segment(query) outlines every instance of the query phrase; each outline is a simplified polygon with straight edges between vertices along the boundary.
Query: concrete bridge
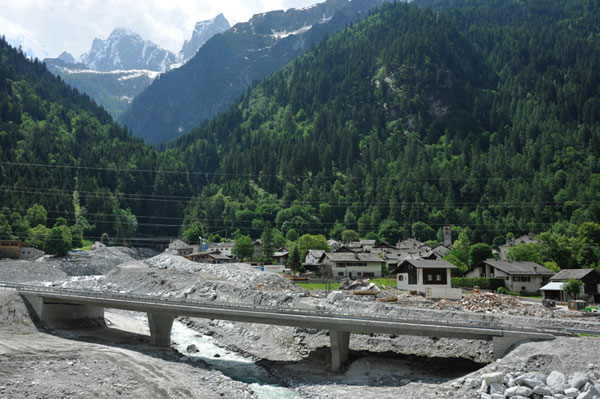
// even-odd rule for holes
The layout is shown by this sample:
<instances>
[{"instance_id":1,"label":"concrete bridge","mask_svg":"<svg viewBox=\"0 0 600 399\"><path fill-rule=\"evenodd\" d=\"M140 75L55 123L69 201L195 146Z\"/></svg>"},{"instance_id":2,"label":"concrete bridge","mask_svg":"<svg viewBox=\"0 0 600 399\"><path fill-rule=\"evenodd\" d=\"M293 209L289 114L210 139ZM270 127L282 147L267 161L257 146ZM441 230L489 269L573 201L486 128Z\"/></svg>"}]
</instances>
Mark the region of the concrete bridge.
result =
<instances>
[{"instance_id":1,"label":"concrete bridge","mask_svg":"<svg viewBox=\"0 0 600 399\"><path fill-rule=\"evenodd\" d=\"M494 358L500 358L514 345L520 342L535 340L551 340L556 335L564 335L564 331L550 331L497 323L471 322L443 320L402 318L278 307L255 306L236 303L166 299L149 296L132 295L84 290L60 289L18 284L0 283L0 288L17 290L31 305L40 320L47 322L56 322L79 319L103 319L105 307L147 313L149 326L151 344L160 347L170 347L170 338L173 321L176 316L203 318L328 330L330 338L332 362L332 369L337 372L348 359L350 333L375 333L486 340L493 342Z\"/></svg>"}]
</instances>

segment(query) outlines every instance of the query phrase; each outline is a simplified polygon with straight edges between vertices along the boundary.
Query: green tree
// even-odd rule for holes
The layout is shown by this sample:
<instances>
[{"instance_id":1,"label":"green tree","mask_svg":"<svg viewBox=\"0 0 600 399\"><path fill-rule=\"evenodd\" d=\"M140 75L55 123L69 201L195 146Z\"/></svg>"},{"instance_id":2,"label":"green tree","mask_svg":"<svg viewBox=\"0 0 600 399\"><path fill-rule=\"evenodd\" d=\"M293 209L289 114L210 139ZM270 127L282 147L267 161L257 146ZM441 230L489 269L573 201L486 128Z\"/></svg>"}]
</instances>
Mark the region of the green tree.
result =
<instances>
[{"instance_id":1,"label":"green tree","mask_svg":"<svg viewBox=\"0 0 600 399\"><path fill-rule=\"evenodd\" d=\"M234 254L241 260L251 259L254 253L254 248L252 239L248 236L244 235L239 235L235 240L234 246L232 249L232 253Z\"/></svg>"},{"instance_id":2,"label":"green tree","mask_svg":"<svg viewBox=\"0 0 600 399\"><path fill-rule=\"evenodd\" d=\"M383 240L394 245L398 242L401 237L400 225L395 220L387 219L382 221L380 225L378 234L381 238Z\"/></svg>"},{"instance_id":3,"label":"green tree","mask_svg":"<svg viewBox=\"0 0 600 399\"><path fill-rule=\"evenodd\" d=\"M322 235L318 235L304 234L298 239L297 244L300 259L305 259L308 250L323 250L328 251L329 247L327 243L327 239Z\"/></svg>"},{"instance_id":4,"label":"green tree","mask_svg":"<svg viewBox=\"0 0 600 399\"><path fill-rule=\"evenodd\" d=\"M419 241L424 242L430 240L436 240L436 232L430 226L423 222L419 222L412 223L412 236Z\"/></svg>"},{"instance_id":5,"label":"green tree","mask_svg":"<svg viewBox=\"0 0 600 399\"><path fill-rule=\"evenodd\" d=\"M263 249L263 254L270 260L275 250L275 245L273 231L270 222L267 222L261 235L261 241Z\"/></svg>"},{"instance_id":6,"label":"green tree","mask_svg":"<svg viewBox=\"0 0 600 399\"><path fill-rule=\"evenodd\" d=\"M295 242L298 238L298 234L296 230L294 229L289 229L286 235L286 239L291 242Z\"/></svg>"},{"instance_id":7,"label":"green tree","mask_svg":"<svg viewBox=\"0 0 600 399\"><path fill-rule=\"evenodd\" d=\"M8 218L4 215L0 213L0 239L3 240L10 240L14 238L13 234L12 233L12 228Z\"/></svg>"},{"instance_id":8,"label":"green tree","mask_svg":"<svg viewBox=\"0 0 600 399\"><path fill-rule=\"evenodd\" d=\"M577 234L579 238L593 244L600 245L600 224L592 222L586 222L582 224L578 229Z\"/></svg>"},{"instance_id":9,"label":"green tree","mask_svg":"<svg viewBox=\"0 0 600 399\"><path fill-rule=\"evenodd\" d=\"M527 261L534 262L539 264L543 264L544 260L543 249L541 245L536 243L524 243L508 248L506 255L508 259L515 261Z\"/></svg>"},{"instance_id":10,"label":"green tree","mask_svg":"<svg viewBox=\"0 0 600 399\"><path fill-rule=\"evenodd\" d=\"M47 210L41 205L36 203L29 208L26 212L25 219L30 226L36 226L41 225L45 226L47 221Z\"/></svg>"},{"instance_id":11,"label":"green tree","mask_svg":"<svg viewBox=\"0 0 600 399\"><path fill-rule=\"evenodd\" d=\"M63 225L59 225L52 228L46 240L44 247L46 252L54 255L63 256L72 249L72 238L69 230L67 226Z\"/></svg>"},{"instance_id":12,"label":"green tree","mask_svg":"<svg viewBox=\"0 0 600 399\"><path fill-rule=\"evenodd\" d=\"M492 250L491 246L487 244L483 243L477 243L470 246L469 251L469 264L472 268L480 262L493 257Z\"/></svg>"},{"instance_id":13,"label":"green tree","mask_svg":"<svg viewBox=\"0 0 600 399\"><path fill-rule=\"evenodd\" d=\"M116 236L116 240L121 243L126 244L128 240L134 236L137 231L138 224L136 216L132 213L130 209L117 209L117 214L115 226Z\"/></svg>"},{"instance_id":14,"label":"green tree","mask_svg":"<svg viewBox=\"0 0 600 399\"><path fill-rule=\"evenodd\" d=\"M42 250L44 250L47 239L50 234L50 230L45 226L40 224L30 230L28 239L25 241L33 247Z\"/></svg>"},{"instance_id":15,"label":"green tree","mask_svg":"<svg viewBox=\"0 0 600 399\"><path fill-rule=\"evenodd\" d=\"M67 219L63 217L58 217L55 222L53 227L62 226L67 226L68 224Z\"/></svg>"},{"instance_id":16,"label":"green tree","mask_svg":"<svg viewBox=\"0 0 600 399\"><path fill-rule=\"evenodd\" d=\"M576 301L584 284L581 280L574 279L570 279L563 283L563 290L570 296Z\"/></svg>"},{"instance_id":17,"label":"green tree","mask_svg":"<svg viewBox=\"0 0 600 399\"><path fill-rule=\"evenodd\" d=\"M353 230L343 230L341 238L342 238L342 242L347 243L358 241L360 240L358 233Z\"/></svg>"},{"instance_id":18,"label":"green tree","mask_svg":"<svg viewBox=\"0 0 600 399\"><path fill-rule=\"evenodd\" d=\"M286 267L290 269L294 275L301 271L301 257L298 250L297 246L293 246L290 253L286 263Z\"/></svg>"},{"instance_id":19,"label":"green tree","mask_svg":"<svg viewBox=\"0 0 600 399\"><path fill-rule=\"evenodd\" d=\"M200 239L200 237L204 237L205 234L203 224L199 221L194 221L189 224L188 228L184 230L183 235L183 239L189 244L197 243Z\"/></svg>"},{"instance_id":20,"label":"green tree","mask_svg":"<svg viewBox=\"0 0 600 399\"><path fill-rule=\"evenodd\" d=\"M72 247L75 248L81 248L83 245L83 227L79 225L76 224L69 227L69 231L71 235L72 239Z\"/></svg>"}]
</instances>

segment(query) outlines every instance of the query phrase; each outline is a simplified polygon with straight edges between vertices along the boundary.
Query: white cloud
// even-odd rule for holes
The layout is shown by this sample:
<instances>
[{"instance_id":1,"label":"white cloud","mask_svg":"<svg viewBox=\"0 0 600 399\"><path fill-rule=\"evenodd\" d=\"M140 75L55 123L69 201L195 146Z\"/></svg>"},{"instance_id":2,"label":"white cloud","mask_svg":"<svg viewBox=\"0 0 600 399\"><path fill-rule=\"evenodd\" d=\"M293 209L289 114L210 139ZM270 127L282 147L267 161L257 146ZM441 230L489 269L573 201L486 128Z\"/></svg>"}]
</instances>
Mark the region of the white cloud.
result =
<instances>
[{"instance_id":1,"label":"white cloud","mask_svg":"<svg viewBox=\"0 0 600 399\"><path fill-rule=\"evenodd\" d=\"M89 49L94 38L106 39L115 27L123 27L138 33L146 40L150 40L176 53L180 50L184 40L189 39L196 22L212 18L222 12L231 24L246 21L254 14L279 9L286 9L292 7L303 7L323 0L222 0L218 2L206 0L179 0L175 1L151 0L0 0L0 34L4 34L11 43L20 43L29 54L41 58L58 56L62 51L67 50L77 58Z\"/></svg>"}]
</instances>

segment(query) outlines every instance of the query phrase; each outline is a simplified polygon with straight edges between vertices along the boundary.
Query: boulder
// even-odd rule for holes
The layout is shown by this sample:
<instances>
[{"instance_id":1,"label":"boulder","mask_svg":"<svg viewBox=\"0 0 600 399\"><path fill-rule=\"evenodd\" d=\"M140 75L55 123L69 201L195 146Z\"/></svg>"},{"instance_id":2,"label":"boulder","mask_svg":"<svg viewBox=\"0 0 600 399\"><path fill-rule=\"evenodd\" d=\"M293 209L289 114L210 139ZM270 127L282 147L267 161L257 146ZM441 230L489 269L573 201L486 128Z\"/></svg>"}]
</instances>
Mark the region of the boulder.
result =
<instances>
[{"instance_id":1,"label":"boulder","mask_svg":"<svg viewBox=\"0 0 600 399\"><path fill-rule=\"evenodd\" d=\"M571 379L570 380L570 387L579 389L583 386L589 381L589 377L587 373L581 372L575 372Z\"/></svg>"},{"instance_id":2,"label":"boulder","mask_svg":"<svg viewBox=\"0 0 600 399\"><path fill-rule=\"evenodd\" d=\"M576 398L580 393L579 389L570 387L572 388L569 388L565 389L564 393L567 397Z\"/></svg>"},{"instance_id":3,"label":"boulder","mask_svg":"<svg viewBox=\"0 0 600 399\"><path fill-rule=\"evenodd\" d=\"M504 379L504 374L501 372L494 372L490 373L482 374L481 378L485 381L488 386L491 386L492 383L501 383Z\"/></svg>"},{"instance_id":4,"label":"boulder","mask_svg":"<svg viewBox=\"0 0 600 399\"><path fill-rule=\"evenodd\" d=\"M533 390L527 387L521 386L522 387L518 387L516 391L517 396L530 397L533 395Z\"/></svg>"},{"instance_id":5,"label":"boulder","mask_svg":"<svg viewBox=\"0 0 600 399\"><path fill-rule=\"evenodd\" d=\"M489 384L490 388L490 394L498 394L503 395L506 388L501 383L497 382L492 382Z\"/></svg>"},{"instance_id":6,"label":"boulder","mask_svg":"<svg viewBox=\"0 0 600 399\"><path fill-rule=\"evenodd\" d=\"M563 386L567 384L567 379L563 373L556 371L552 371L548 376L546 379L546 385L548 386L555 392L560 389L561 391L563 388Z\"/></svg>"},{"instance_id":7,"label":"boulder","mask_svg":"<svg viewBox=\"0 0 600 399\"><path fill-rule=\"evenodd\" d=\"M553 394L552 390L548 387L544 385L538 385L533 388L533 392L536 394L543 396L552 396Z\"/></svg>"},{"instance_id":8,"label":"boulder","mask_svg":"<svg viewBox=\"0 0 600 399\"><path fill-rule=\"evenodd\" d=\"M593 386L591 386L590 389L584 392L580 393L577 397L577 399L600 399L600 390Z\"/></svg>"},{"instance_id":9,"label":"boulder","mask_svg":"<svg viewBox=\"0 0 600 399\"><path fill-rule=\"evenodd\" d=\"M327 301L330 303L334 303L345 299L345 295L340 291L332 291L327 297Z\"/></svg>"}]
</instances>

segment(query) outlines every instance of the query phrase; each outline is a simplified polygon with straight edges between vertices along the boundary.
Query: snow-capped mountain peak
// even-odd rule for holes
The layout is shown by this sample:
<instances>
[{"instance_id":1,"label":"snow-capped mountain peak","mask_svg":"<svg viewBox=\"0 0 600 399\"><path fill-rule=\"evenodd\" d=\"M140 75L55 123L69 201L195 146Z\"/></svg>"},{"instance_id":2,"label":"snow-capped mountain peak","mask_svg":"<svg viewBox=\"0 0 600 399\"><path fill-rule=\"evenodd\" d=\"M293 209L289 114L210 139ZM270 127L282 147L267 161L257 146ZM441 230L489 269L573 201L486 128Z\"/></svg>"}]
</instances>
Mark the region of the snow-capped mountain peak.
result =
<instances>
[{"instance_id":1,"label":"snow-capped mountain peak","mask_svg":"<svg viewBox=\"0 0 600 399\"><path fill-rule=\"evenodd\" d=\"M94 39L91 50L81 56L81 62L86 65L91 69L102 71L127 70L141 69L162 72L168 70L171 65L176 62L176 56L169 51L161 48L156 44L150 41L145 41L137 34L126 28L115 28L106 40Z\"/></svg>"}]
</instances>

